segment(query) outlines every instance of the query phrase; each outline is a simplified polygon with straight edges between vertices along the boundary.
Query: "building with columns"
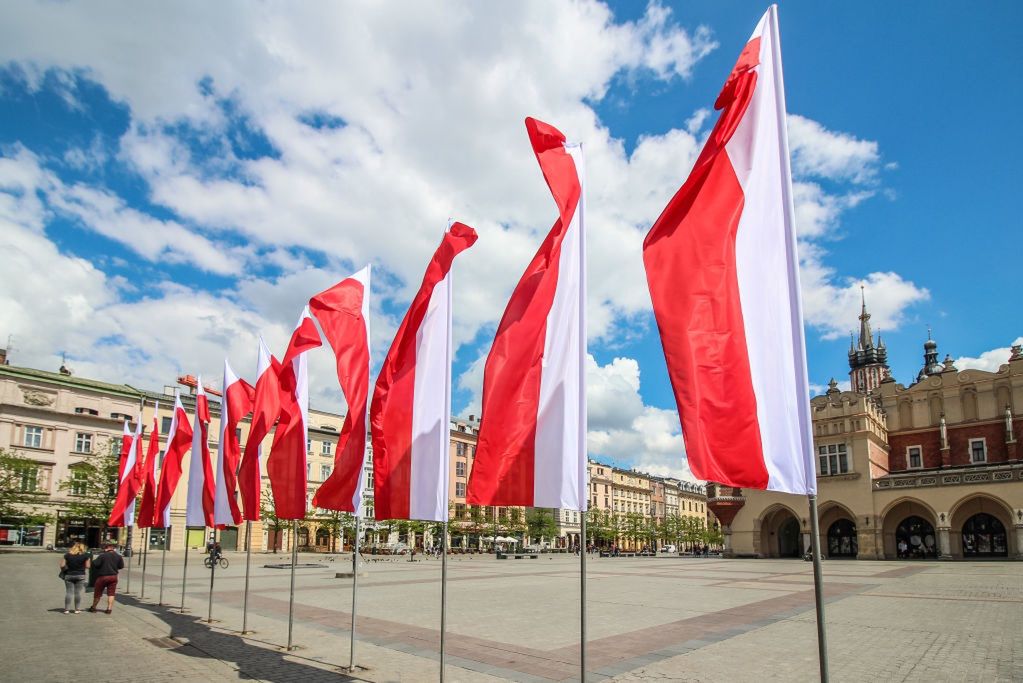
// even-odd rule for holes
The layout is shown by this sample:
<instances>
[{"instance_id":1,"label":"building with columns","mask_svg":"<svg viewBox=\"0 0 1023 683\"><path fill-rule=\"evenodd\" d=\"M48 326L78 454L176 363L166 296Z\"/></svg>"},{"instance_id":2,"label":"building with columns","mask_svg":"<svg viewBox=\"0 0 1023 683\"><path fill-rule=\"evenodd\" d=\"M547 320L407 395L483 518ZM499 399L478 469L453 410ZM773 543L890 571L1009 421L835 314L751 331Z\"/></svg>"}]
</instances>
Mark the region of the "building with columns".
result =
<instances>
[{"instance_id":1,"label":"building with columns","mask_svg":"<svg viewBox=\"0 0 1023 683\"><path fill-rule=\"evenodd\" d=\"M1023 348L1014 345L997 372L956 368L950 355L939 363L938 344L929 334L924 344L923 363L913 383L903 386L892 378L880 339L873 343L864 305L859 339L849 354L851 391L841 391L833 379L826 393L811 400L818 483L820 543L824 556L866 559L923 558L956 559L993 558L1023 559L1023 379ZM808 504L801 496L709 485L709 507L724 524L726 554L743 557L793 557L801 555L810 543Z\"/></svg>"}]
</instances>

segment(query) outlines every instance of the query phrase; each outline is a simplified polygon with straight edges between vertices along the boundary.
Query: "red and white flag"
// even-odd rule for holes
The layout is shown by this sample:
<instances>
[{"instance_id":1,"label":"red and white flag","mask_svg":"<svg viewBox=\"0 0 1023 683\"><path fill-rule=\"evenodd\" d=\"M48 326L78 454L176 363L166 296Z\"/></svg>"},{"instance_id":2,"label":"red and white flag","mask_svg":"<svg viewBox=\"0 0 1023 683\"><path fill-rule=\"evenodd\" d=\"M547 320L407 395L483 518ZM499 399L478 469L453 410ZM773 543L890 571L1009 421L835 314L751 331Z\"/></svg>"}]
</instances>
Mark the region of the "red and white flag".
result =
<instances>
[{"instance_id":1,"label":"red and white flag","mask_svg":"<svg viewBox=\"0 0 1023 683\"><path fill-rule=\"evenodd\" d=\"M200 375L196 379L196 414L192 440L186 506L186 527L213 527L214 499L214 478L208 443L208 430L210 419L208 399Z\"/></svg>"},{"instance_id":2,"label":"red and white flag","mask_svg":"<svg viewBox=\"0 0 1023 683\"><path fill-rule=\"evenodd\" d=\"M338 380L347 404L347 412L339 439L332 472L319 488L314 496L313 506L362 515L362 493L364 482L364 463L368 430L368 405L370 386L370 265L362 270L310 299L309 305L335 355Z\"/></svg>"},{"instance_id":3,"label":"red and white flag","mask_svg":"<svg viewBox=\"0 0 1023 683\"><path fill-rule=\"evenodd\" d=\"M520 505L585 510L586 420L585 362L586 354L585 311L586 288L583 154L579 144L567 144L561 132L548 124L529 118L525 122L532 146L559 211L559 217L517 285L505 311L485 365L481 422L475 459L468 484L467 502L478 505Z\"/></svg>"},{"instance_id":4,"label":"red and white flag","mask_svg":"<svg viewBox=\"0 0 1023 683\"><path fill-rule=\"evenodd\" d=\"M321 345L321 341L307 307L300 318L281 363L280 379L280 417L275 431L267 466L267 472L270 480L276 514L279 519L303 519L306 513L308 416L308 374L306 352Z\"/></svg>"},{"instance_id":5,"label":"red and white flag","mask_svg":"<svg viewBox=\"0 0 1023 683\"><path fill-rule=\"evenodd\" d=\"M375 515L380 519L406 519L448 521L451 366L452 349L451 330L451 267L455 257L475 243L477 236L472 228L456 221L445 235L428 266L421 286L410 306L384 361L375 386L370 414L373 450Z\"/></svg>"},{"instance_id":6,"label":"red and white flag","mask_svg":"<svg viewBox=\"0 0 1023 683\"><path fill-rule=\"evenodd\" d=\"M220 431L218 442L217 470L214 511L214 526L236 525L243 521L237 498L237 473L240 462L241 452L237 428L238 423L252 410L254 391L252 386L237 377L225 358L224 366L220 416Z\"/></svg>"},{"instance_id":7,"label":"red and white flag","mask_svg":"<svg viewBox=\"0 0 1023 683\"><path fill-rule=\"evenodd\" d=\"M734 67L714 105L722 112L691 174L652 227L644 242L644 259L650 292L681 421L690 468L697 478L734 486L807 494L816 492L803 327L782 73L776 7L772 6L761 20Z\"/></svg>"},{"instance_id":8,"label":"red and white flag","mask_svg":"<svg viewBox=\"0 0 1023 683\"><path fill-rule=\"evenodd\" d=\"M269 351L260 337L257 364L257 380L255 386L250 427L238 475L238 483L242 506L242 515L245 520L257 522L260 518L262 441L272 428L280 413L281 406L279 376L281 364Z\"/></svg>"},{"instance_id":9,"label":"red and white flag","mask_svg":"<svg viewBox=\"0 0 1023 683\"><path fill-rule=\"evenodd\" d=\"M133 439L133 435L130 429L129 420L125 419L123 426L122 440L120 446L118 470L118 482L123 481L129 450Z\"/></svg>"},{"instance_id":10,"label":"red and white flag","mask_svg":"<svg viewBox=\"0 0 1023 683\"><path fill-rule=\"evenodd\" d=\"M153 525L158 528L170 527L170 507L173 496L181 477L183 460L191 445L193 431L180 400L180 393L175 389L175 402L173 415L166 439L165 451L163 456Z\"/></svg>"},{"instance_id":11,"label":"red and white flag","mask_svg":"<svg viewBox=\"0 0 1023 683\"><path fill-rule=\"evenodd\" d=\"M140 455L141 445L141 415L139 415L135 432L129 435L128 449L124 459L116 497L108 521L108 526L115 527L131 527L134 523L136 498L141 484L139 463L141 459ZM127 431L128 424L126 420L125 427Z\"/></svg>"},{"instance_id":12,"label":"red and white flag","mask_svg":"<svg viewBox=\"0 0 1023 683\"><path fill-rule=\"evenodd\" d=\"M138 512L138 527L143 528L152 528L155 518L157 486L155 477L156 461L159 456L159 401L155 403L152 429L149 435L147 450L139 474L139 479L143 492L142 500Z\"/></svg>"}]
</instances>

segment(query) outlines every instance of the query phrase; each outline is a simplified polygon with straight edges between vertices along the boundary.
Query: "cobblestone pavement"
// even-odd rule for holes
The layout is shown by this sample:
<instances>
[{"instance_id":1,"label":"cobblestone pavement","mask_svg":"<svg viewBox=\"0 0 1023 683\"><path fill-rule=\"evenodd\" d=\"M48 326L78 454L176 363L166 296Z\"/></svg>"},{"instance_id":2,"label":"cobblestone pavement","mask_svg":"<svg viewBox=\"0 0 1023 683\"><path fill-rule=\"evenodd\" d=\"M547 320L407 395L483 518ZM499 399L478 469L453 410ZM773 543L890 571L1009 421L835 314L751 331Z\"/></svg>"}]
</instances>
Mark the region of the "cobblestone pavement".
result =
<instances>
[{"instance_id":1,"label":"cobblestone pavement","mask_svg":"<svg viewBox=\"0 0 1023 683\"><path fill-rule=\"evenodd\" d=\"M114 614L62 615L63 586L56 576L56 553L0 554L0 570L7 579L7 609L0 613L0 639L6 653L3 679L23 681L171 681L434 681L438 676L439 560L366 562L360 586L354 673L343 673L349 658L351 579L334 577L350 568L350 558L301 554L299 562L317 565L297 569L293 652L286 652L289 570L264 567L291 558L261 554L253 557L247 636L241 636L245 555L227 554L232 566L216 573L212 623L208 623L209 573L191 554L183 615L180 611L183 553L167 554L162 607L158 604L161 555L150 555L143 598L140 570L133 566L132 595L120 595ZM818 675L811 567L802 561L663 558L595 559L588 562L588 680L754 681L814 681ZM917 563L830 561L825 563L826 607L832 678L837 681L1023 681L1023 563ZM448 681L578 681L578 558L556 556L527 561L498 561L488 557L454 558L449 562Z\"/></svg>"}]
</instances>

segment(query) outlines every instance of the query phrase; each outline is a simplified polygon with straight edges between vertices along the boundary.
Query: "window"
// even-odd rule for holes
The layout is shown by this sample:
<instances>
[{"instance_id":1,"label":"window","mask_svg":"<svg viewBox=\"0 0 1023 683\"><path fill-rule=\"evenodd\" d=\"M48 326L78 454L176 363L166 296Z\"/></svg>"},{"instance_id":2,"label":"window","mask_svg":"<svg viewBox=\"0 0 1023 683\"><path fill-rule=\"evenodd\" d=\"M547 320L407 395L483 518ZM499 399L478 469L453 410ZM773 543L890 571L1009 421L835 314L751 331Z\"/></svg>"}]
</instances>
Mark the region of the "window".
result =
<instances>
[{"instance_id":1,"label":"window","mask_svg":"<svg viewBox=\"0 0 1023 683\"><path fill-rule=\"evenodd\" d=\"M82 407L77 407L73 410L76 414L99 415L98 410L92 408Z\"/></svg>"},{"instance_id":2,"label":"window","mask_svg":"<svg viewBox=\"0 0 1023 683\"><path fill-rule=\"evenodd\" d=\"M39 468L33 465L24 465L19 467L20 483L20 492L27 493L39 491Z\"/></svg>"},{"instance_id":3,"label":"window","mask_svg":"<svg viewBox=\"0 0 1023 683\"><path fill-rule=\"evenodd\" d=\"M332 451L332 442L328 441L323 441L321 445L321 455L331 455Z\"/></svg>"},{"instance_id":4,"label":"window","mask_svg":"<svg viewBox=\"0 0 1023 683\"><path fill-rule=\"evenodd\" d=\"M461 442L456 442L456 456L466 456L466 444Z\"/></svg>"},{"instance_id":5,"label":"window","mask_svg":"<svg viewBox=\"0 0 1023 683\"><path fill-rule=\"evenodd\" d=\"M456 461L456 476L461 477L466 477L466 463L462 461Z\"/></svg>"},{"instance_id":6,"label":"window","mask_svg":"<svg viewBox=\"0 0 1023 683\"><path fill-rule=\"evenodd\" d=\"M312 440L307 438L307 453L310 454L312 453L311 441Z\"/></svg>"},{"instance_id":7,"label":"window","mask_svg":"<svg viewBox=\"0 0 1023 683\"><path fill-rule=\"evenodd\" d=\"M918 468L922 467L922 448L919 446L911 446L907 448L907 468Z\"/></svg>"},{"instance_id":8,"label":"window","mask_svg":"<svg viewBox=\"0 0 1023 683\"><path fill-rule=\"evenodd\" d=\"M235 435L236 439L239 443L241 442L242 434L242 429L241 427L237 427L235 431Z\"/></svg>"},{"instance_id":9,"label":"window","mask_svg":"<svg viewBox=\"0 0 1023 683\"><path fill-rule=\"evenodd\" d=\"M825 446L819 446L818 449L820 468L820 474L824 476L842 474L849 472L848 464L847 449L846 444L833 444Z\"/></svg>"},{"instance_id":10,"label":"window","mask_svg":"<svg viewBox=\"0 0 1023 683\"><path fill-rule=\"evenodd\" d=\"M374 488L374 480L372 472L368 472L366 476L366 488Z\"/></svg>"},{"instance_id":11,"label":"window","mask_svg":"<svg viewBox=\"0 0 1023 683\"><path fill-rule=\"evenodd\" d=\"M982 463L986 462L986 444L984 439L970 439L969 444L972 463Z\"/></svg>"},{"instance_id":12,"label":"window","mask_svg":"<svg viewBox=\"0 0 1023 683\"><path fill-rule=\"evenodd\" d=\"M76 496L85 496L88 490L88 484L87 480L88 474L84 469L79 468L72 471L72 476L70 494Z\"/></svg>"},{"instance_id":13,"label":"window","mask_svg":"<svg viewBox=\"0 0 1023 683\"><path fill-rule=\"evenodd\" d=\"M92 453L92 435L85 433L77 433L75 441L75 452L82 453Z\"/></svg>"},{"instance_id":14,"label":"window","mask_svg":"<svg viewBox=\"0 0 1023 683\"><path fill-rule=\"evenodd\" d=\"M456 482L455 489L455 493L457 497L464 497L466 494L466 484L463 482Z\"/></svg>"},{"instance_id":15,"label":"window","mask_svg":"<svg viewBox=\"0 0 1023 683\"><path fill-rule=\"evenodd\" d=\"M24 436L23 445L27 447L36 448L42 448L42 427L30 426L26 426L24 429Z\"/></svg>"},{"instance_id":16,"label":"window","mask_svg":"<svg viewBox=\"0 0 1023 683\"><path fill-rule=\"evenodd\" d=\"M172 419L171 417L162 417L161 422L161 433L165 435L169 433L171 427Z\"/></svg>"},{"instance_id":17,"label":"window","mask_svg":"<svg viewBox=\"0 0 1023 683\"><path fill-rule=\"evenodd\" d=\"M311 471L311 464L307 462L306 469L306 477L307 481L310 477Z\"/></svg>"},{"instance_id":18,"label":"window","mask_svg":"<svg viewBox=\"0 0 1023 683\"><path fill-rule=\"evenodd\" d=\"M320 477L321 481L326 481L329 477L331 473L331 465L321 465L320 470Z\"/></svg>"}]
</instances>

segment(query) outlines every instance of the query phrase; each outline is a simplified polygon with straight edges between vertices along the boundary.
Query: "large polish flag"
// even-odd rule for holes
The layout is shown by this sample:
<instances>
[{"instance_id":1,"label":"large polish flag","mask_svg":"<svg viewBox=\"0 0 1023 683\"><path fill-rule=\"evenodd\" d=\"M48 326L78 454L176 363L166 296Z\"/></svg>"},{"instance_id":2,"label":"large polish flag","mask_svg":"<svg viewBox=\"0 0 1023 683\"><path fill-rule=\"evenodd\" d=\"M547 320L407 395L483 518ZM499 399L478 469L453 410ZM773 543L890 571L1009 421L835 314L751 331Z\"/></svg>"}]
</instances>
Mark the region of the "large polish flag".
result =
<instances>
[{"instance_id":1,"label":"large polish flag","mask_svg":"<svg viewBox=\"0 0 1023 683\"><path fill-rule=\"evenodd\" d=\"M144 491L138 514L138 527L143 528L152 528L155 518L157 485L155 475L156 461L159 456L159 402L157 401L154 408L153 427L150 433L146 453L139 474L140 485Z\"/></svg>"},{"instance_id":2,"label":"large polish flag","mask_svg":"<svg viewBox=\"0 0 1023 683\"><path fill-rule=\"evenodd\" d=\"M280 413L281 408L279 374L281 366L279 361L272 355L260 336L257 364L257 380L255 385L250 428L238 474L238 484L242 505L242 517L248 521L256 521L260 520L262 441L272 428Z\"/></svg>"},{"instance_id":3,"label":"large polish flag","mask_svg":"<svg viewBox=\"0 0 1023 683\"><path fill-rule=\"evenodd\" d=\"M385 359L375 386L370 415L374 463L374 499L376 516L381 519L406 519L447 521L448 514L451 366L451 267L455 257L475 243L477 236L472 228L456 221L445 235L428 266L422 284L402 322Z\"/></svg>"},{"instance_id":4,"label":"large polish flag","mask_svg":"<svg viewBox=\"0 0 1023 683\"><path fill-rule=\"evenodd\" d=\"M195 426L193 430L186 507L186 527L213 527L214 499L214 480L208 442L208 430L210 419L208 398L204 389L201 374L197 379Z\"/></svg>"},{"instance_id":5,"label":"large polish flag","mask_svg":"<svg viewBox=\"0 0 1023 683\"><path fill-rule=\"evenodd\" d=\"M108 521L108 526L115 527L131 527L134 523L136 499L141 482L139 475L141 470L139 466L142 434L141 433L141 415L139 415L134 433L130 435L127 452L124 459L117 494ZM125 424L127 430L127 420Z\"/></svg>"},{"instance_id":6,"label":"large polish flag","mask_svg":"<svg viewBox=\"0 0 1023 683\"><path fill-rule=\"evenodd\" d=\"M807 494L816 493L807 376L783 84L776 6L772 6L761 20L734 67L714 105L722 112L690 175L653 226L644 241L644 260L653 306L681 420L690 467L697 478L734 486Z\"/></svg>"},{"instance_id":7,"label":"large polish flag","mask_svg":"<svg viewBox=\"0 0 1023 683\"><path fill-rule=\"evenodd\" d=\"M584 183L582 146L567 143L560 130L529 117L525 123L535 153L560 215L517 285L501 321L485 365L481 422L475 459L468 484L467 499L471 505L520 505L584 510L586 499L585 300L586 296Z\"/></svg>"},{"instance_id":8,"label":"large polish flag","mask_svg":"<svg viewBox=\"0 0 1023 683\"><path fill-rule=\"evenodd\" d=\"M303 519L306 515L308 412L308 372L306 352L321 345L320 338L307 307L303 311L281 363L280 379L280 417L275 431L267 466L276 514L279 519Z\"/></svg>"},{"instance_id":9,"label":"large polish flag","mask_svg":"<svg viewBox=\"0 0 1023 683\"><path fill-rule=\"evenodd\" d=\"M125 419L123 426L123 431L119 455L118 478L118 482L123 481L125 471L129 452L132 443L133 437L129 424L129 420Z\"/></svg>"},{"instance_id":10,"label":"large polish flag","mask_svg":"<svg viewBox=\"0 0 1023 683\"><path fill-rule=\"evenodd\" d=\"M235 375L226 358L224 364L220 417L220 432L218 440L217 472L214 508L214 522L216 526L236 525L243 521L237 498L237 479L236 475L240 463L241 451L237 428L238 423L251 412L254 394L253 387Z\"/></svg>"},{"instance_id":11,"label":"large polish flag","mask_svg":"<svg viewBox=\"0 0 1023 683\"><path fill-rule=\"evenodd\" d=\"M155 509L154 526L158 528L170 527L170 508L172 499L182 474L183 458L191 446L193 431L180 400L180 392L175 389L175 399L174 410L170 426L167 434Z\"/></svg>"},{"instance_id":12,"label":"large polish flag","mask_svg":"<svg viewBox=\"0 0 1023 683\"><path fill-rule=\"evenodd\" d=\"M339 438L333 470L316 492L312 502L317 507L362 515L362 494L364 483L364 465L368 428L368 409L370 386L370 289L371 268L367 265L364 269L311 298L309 305L335 355L338 380L347 404L347 413Z\"/></svg>"}]
</instances>

